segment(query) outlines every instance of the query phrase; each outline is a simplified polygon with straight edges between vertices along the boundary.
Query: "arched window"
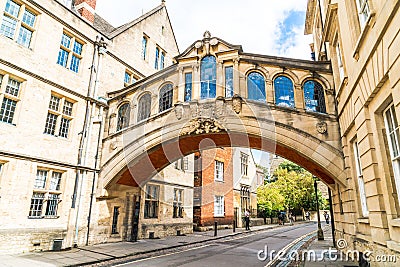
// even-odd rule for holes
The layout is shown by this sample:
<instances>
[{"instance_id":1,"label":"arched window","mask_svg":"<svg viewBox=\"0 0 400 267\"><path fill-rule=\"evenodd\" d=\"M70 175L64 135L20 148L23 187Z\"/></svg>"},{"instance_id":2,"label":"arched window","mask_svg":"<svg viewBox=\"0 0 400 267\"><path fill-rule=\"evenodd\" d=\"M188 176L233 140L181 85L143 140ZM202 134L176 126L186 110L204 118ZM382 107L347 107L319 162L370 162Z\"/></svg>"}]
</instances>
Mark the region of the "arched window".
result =
<instances>
[{"instance_id":1,"label":"arched window","mask_svg":"<svg viewBox=\"0 0 400 267\"><path fill-rule=\"evenodd\" d=\"M284 76L278 76L274 81L275 97L275 101L276 105L285 107L289 107L293 108L295 106L294 99L294 92L293 85L292 81L288 78Z\"/></svg>"},{"instance_id":2,"label":"arched window","mask_svg":"<svg viewBox=\"0 0 400 267\"><path fill-rule=\"evenodd\" d=\"M321 84L315 81L310 80L310 81L305 82L303 86L304 95L305 107L307 111L311 111L323 113L326 113L326 108L323 88Z\"/></svg>"},{"instance_id":3,"label":"arched window","mask_svg":"<svg viewBox=\"0 0 400 267\"><path fill-rule=\"evenodd\" d=\"M138 122L146 119L150 117L151 109L151 96L149 93L145 93L139 100L138 105L138 116L137 120Z\"/></svg>"},{"instance_id":4,"label":"arched window","mask_svg":"<svg viewBox=\"0 0 400 267\"><path fill-rule=\"evenodd\" d=\"M173 95L173 85L171 84L166 84L160 89L159 98L159 111L161 112L171 108L172 107Z\"/></svg>"},{"instance_id":5,"label":"arched window","mask_svg":"<svg viewBox=\"0 0 400 267\"><path fill-rule=\"evenodd\" d=\"M248 75L247 80L248 99L249 99L266 102L266 100L265 81L264 76L257 72L252 72Z\"/></svg>"},{"instance_id":6,"label":"arched window","mask_svg":"<svg viewBox=\"0 0 400 267\"><path fill-rule=\"evenodd\" d=\"M201 99L214 98L216 97L216 58L213 56L205 56L201 61Z\"/></svg>"},{"instance_id":7,"label":"arched window","mask_svg":"<svg viewBox=\"0 0 400 267\"><path fill-rule=\"evenodd\" d=\"M117 131L119 131L129 126L130 110L130 104L128 103L124 103L126 104L121 105L118 110L118 116L117 127Z\"/></svg>"}]
</instances>

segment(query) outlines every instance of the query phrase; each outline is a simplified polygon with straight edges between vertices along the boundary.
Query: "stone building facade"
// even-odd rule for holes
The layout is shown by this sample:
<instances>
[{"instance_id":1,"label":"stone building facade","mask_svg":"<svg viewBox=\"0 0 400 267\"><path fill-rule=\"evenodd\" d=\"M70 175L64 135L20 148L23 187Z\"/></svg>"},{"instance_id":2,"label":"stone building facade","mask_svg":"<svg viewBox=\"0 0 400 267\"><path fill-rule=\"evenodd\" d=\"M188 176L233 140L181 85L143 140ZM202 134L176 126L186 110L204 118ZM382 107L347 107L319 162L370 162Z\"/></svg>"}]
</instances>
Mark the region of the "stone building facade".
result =
<instances>
[{"instance_id":1,"label":"stone building facade","mask_svg":"<svg viewBox=\"0 0 400 267\"><path fill-rule=\"evenodd\" d=\"M400 255L400 198L399 124L400 112L400 75L399 44L400 2L388 0L383 1L371 0L355 1L339 0L324 1L308 0L305 34L313 34L314 42L312 46L316 60L331 59L335 85L335 98L340 126L340 133L345 161L346 184L336 183L335 187L331 187L334 201L334 214L337 239L342 238L347 241L348 249L356 249L361 252L372 251L372 266L394 266L392 262L383 263L375 261L378 255Z\"/></svg>"},{"instance_id":2,"label":"stone building facade","mask_svg":"<svg viewBox=\"0 0 400 267\"><path fill-rule=\"evenodd\" d=\"M93 193L100 168L101 144L105 123L104 118L107 111L106 91L121 88L172 64L173 57L179 53L165 5L161 5L129 23L115 28L95 13L96 0L77 0L71 7L71 1L25 0L0 0L0 9L2 13L0 36L0 104L0 197L0 253L12 253L36 250L50 250L54 248L106 241L104 237L88 234L93 221L98 221L98 213L104 208L110 214L102 219L107 221L108 228L102 230L106 236L111 237L112 210L94 200Z\"/></svg>"}]
</instances>

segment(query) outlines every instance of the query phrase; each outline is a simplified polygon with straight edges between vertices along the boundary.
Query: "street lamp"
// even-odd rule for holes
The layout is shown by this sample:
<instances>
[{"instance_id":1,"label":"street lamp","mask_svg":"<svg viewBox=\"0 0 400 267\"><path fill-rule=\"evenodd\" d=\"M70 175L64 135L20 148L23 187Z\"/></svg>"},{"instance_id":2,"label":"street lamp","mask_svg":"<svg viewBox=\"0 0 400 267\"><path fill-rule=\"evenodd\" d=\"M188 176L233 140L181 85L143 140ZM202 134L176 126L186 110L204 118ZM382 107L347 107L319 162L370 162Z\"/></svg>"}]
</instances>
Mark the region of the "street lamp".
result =
<instances>
[{"instance_id":1,"label":"street lamp","mask_svg":"<svg viewBox=\"0 0 400 267\"><path fill-rule=\"evenodd\" d=\"M318 229L317 233L318 237L318 240L324 240L324 235L321 226L320 216L319 207L317 185L317 177L313 176L314 180L314 186L316 202L317 217L318 225Z\"/></svg>"}]
</instances>

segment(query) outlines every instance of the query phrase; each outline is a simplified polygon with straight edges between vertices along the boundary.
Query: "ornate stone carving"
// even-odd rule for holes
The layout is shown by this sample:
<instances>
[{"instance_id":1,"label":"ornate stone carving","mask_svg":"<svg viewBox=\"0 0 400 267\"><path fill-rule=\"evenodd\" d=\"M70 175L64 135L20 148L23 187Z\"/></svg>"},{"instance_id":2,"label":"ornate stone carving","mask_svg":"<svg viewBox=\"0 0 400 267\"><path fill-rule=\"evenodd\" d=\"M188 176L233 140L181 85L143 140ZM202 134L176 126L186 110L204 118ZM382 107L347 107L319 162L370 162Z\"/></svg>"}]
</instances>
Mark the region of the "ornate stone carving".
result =
<instances>
[{"instance_id":1,"label":"ornate stone carving","mask_svg":"<svg viewBox=\"0 0 400 267\"><path fill-rule=\"evenodd\" d=\"M239 95L235 94L232 99L232 108L238 115L241 112L242 108L242 99Z\"/></svg>"},{"instance_id":2,"label":"ornate stone carving","mask_svg":"<svg viewBox=\"0 0 400 267\"><path fill-rule=\"evenodd\" d=\"M111 150L115 150L118 146L117 142L116 141L112 141L110 144L110 148Z\"/></svg>"},{"instance_id":3,"label":"ornate stone carving","mask_svg":"<svg viewBox=\"0 0 400 267\"><path fill-rule=\"evenodd\" d=\"M180 120L182 119L183 113L183 108L182 103L177 103L175 106L175 107L174 111L177 119Z\"/></svg>"},{"instance_id":4,"label":"ornate stone carving","mask_svg":"<svg viewBox=\"0 0 400 267\"><path fill-rule=\"evenodd\" d=\"M215 105L215 110L214 114L215 118L220 118L224 116L224 108L225 102L223 97L221 96L220 96L216 98Z\"/></svg>"},{"instance_id":5,"label":"ornate stone carving","mask_svg":"<svg viewBox=\"0 0 400 267\"><path fill-rule=\"evenodd\" d=\"M214 105L212 104L201 104L203 105L199 105L198 116L204 117L211 118L214 116Z\"/></svg>"},{"instance_id":6,"label":"ornate stone carving","mask_svg":"<svg viewBox=\"0 0 400 267\"><path fill-rule=\"evenodd\" d=\"M197 118L190 120L188 124L182 129L180 135L188 135L210 133L217 133L222 131L226 131L226 129L220 124L215 120L210 118Z\"/></svg>"},{"instance_id":7,"label":"ornate stone carving","mask_svg":"<svg viewBox=\"0 0 400 267\"><path fill-rule=\"evenodd\" d=\"M206 30L203 35L203 38L211 38L211 35L210 31Z\"/></svg>"},{"instance_id":8,"label":"ornate stone carving","mask_svg":"<svg viewBox=\"0 0 400 267\"><path fill-rule=\"evenodd\" d=\"M318 133L322 134L326 134L327 132L327 123L323 121L321 121L317 123L316 126Z\"/></svg>"}]
</instances>

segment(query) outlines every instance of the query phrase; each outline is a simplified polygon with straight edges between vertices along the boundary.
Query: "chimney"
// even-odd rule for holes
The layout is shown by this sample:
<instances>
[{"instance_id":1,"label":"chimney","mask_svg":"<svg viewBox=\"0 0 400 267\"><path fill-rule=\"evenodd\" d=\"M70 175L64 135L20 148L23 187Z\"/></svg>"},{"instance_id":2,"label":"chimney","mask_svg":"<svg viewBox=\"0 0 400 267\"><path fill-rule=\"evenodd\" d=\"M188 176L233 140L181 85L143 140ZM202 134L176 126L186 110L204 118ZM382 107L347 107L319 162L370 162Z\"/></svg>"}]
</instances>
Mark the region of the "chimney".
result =
<instances>
[{"instance_id":1,"label":"chimney","mask_svg":"<svg viewBox=\"0 0 400 267\"><path fill-rule=\"evenodd\" d=\"M74 3L74 5L76 9L83 18L87 20L91 23L93 24L94 20L95 10L96 4L96 0L75 0Z\"/></svg>"}]
</instances>

